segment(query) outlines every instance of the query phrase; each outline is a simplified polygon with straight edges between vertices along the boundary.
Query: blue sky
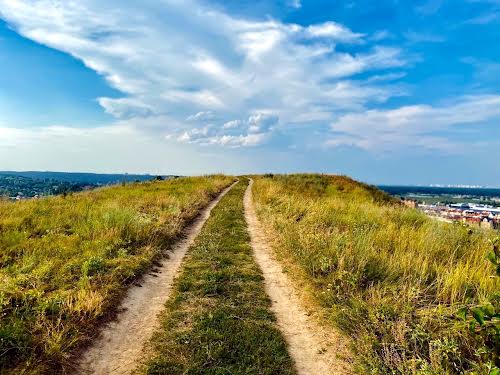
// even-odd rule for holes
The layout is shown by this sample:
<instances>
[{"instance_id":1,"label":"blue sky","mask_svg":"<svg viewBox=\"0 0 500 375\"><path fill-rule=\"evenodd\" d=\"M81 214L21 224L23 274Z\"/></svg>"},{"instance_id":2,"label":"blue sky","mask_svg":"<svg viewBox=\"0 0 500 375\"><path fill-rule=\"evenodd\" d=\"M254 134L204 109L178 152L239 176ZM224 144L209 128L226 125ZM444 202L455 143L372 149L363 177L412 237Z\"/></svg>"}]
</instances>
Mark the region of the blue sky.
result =
<instances>
[{"instance_id":1,"label":"blue sky","mask_svg":"<svg viewBox=\"0 0 500 375\"><path fill-rule=\"evenodd\" d=\"M231 0L148 0L108 1L0 0L0 169L172 173L183 174L311 171L346 174L370 183L433 184L474 184L500 186L500 0L346 1L320 0Z\"/></svg>"}]
</instances>

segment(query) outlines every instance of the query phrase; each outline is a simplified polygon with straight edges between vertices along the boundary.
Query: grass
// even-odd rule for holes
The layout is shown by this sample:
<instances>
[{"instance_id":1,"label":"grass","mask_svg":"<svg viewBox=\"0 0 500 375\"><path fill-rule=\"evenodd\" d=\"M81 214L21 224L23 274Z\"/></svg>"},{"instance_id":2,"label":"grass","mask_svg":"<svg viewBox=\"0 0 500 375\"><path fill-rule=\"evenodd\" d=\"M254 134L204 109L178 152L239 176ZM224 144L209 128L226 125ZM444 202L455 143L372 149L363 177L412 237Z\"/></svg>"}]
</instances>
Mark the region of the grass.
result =
<instances>
[{"instance_id":1,"label":"grass","mask_svg":"<svg viewBox=\"0 0 500 375\"><path fill-rule=\"evenodd\" d=\"M284 340L276 325L274 317L270 310L270 301L264 290L263 277L253 258L243 210L243 195L248 182L240 181L221 201L212 213L192 247L188 251L181 274L176 282L173 295L167 305L162 320L162 328L152 340L153 353L152 358L142 370L147 374L202 374L206 375L225 374L295 374Z\"/></svg>"},{"instance_id":2,"label":"grass","mask_svg":"<svg viewBox=\"0 0 500 375\"><path fill-rule=\"evenodd\" d=\"M255 178L254 193L259 217L273 238L273 246L279 256L294 264L298 270L294 276L303 278L312 291L313 298L331 322L352 338L359 373L367 374L454 374L465 373L488 374L494 360L483 348L489 344L472 333L466 321L457 318L456 312L463 306L475 306L486 303L500 290L498 279L493 277L495 271L486 258L494 233L471 229L467 227L436 222L415 210L405 208L381 191L341 176L299 175L277 176L268 175Z\"/></svg>"},{"instance_id":3,"label":"grass","mask_svg":"<svg viewBox=\"0 0 500 375\"><path fill-rule=\"evenodd\" d=\"M162 251L178 237L182 230L215 195L232 182L232 177L212 176L141 183L105 188L63 197L54 197L21 202L0 202L0 373L54 373L68 366L71 353L75 348L89 340L95 332L95 326L109 315L129 282L149 268L162 255Z\"/></svg>"}]
</instances>

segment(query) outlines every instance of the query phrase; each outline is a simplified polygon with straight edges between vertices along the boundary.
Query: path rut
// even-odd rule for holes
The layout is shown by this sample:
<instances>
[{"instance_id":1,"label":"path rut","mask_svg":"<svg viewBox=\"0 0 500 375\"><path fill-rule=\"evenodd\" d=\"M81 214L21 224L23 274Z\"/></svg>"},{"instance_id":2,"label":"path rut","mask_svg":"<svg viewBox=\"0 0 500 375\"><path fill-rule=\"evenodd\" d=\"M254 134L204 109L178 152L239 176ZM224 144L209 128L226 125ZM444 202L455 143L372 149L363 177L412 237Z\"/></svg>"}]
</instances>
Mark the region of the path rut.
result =
<instances>
[{"instance_id":1,"label":"path rut","mask_svg":"<svg viewBox=\"0 0 500 375\"><path fill-rule=\"evenodd\" d=\"M351 374L350 366L346 361L339 358L337 354L346 352L345 344L331 332L323 328L315 321L308 316L307 312L303 307L299 296L288 277L283 271L281 265L275 258L272 251L266 243L266 239L256 215L252 198L252 189L253 181L251 179L244 198L245 215L251 239L251 244L254 250L255 257L263 273L266 291L272 300L272 309L277 318L278 324L288 344L289 352L293 359L299 375Z\"/></svg>"},{"instance_id":2,"label":"path rut","mask_svg":"<svg viewBox=\"0 0 500 375\"><path fill-rule=\"evenodd\" d=\"M141 281L141 286L132 286L128 291L118 310L122 311L118 315L116 320L105 326L94 343L83 354L77 365L77 374L93 374L97 375L120 374L129 374L135 370L143 357L143 348L159 324L157 316L163 309L164 305L171 293L173 282L188 249L194 241L213 209L221 199L236 183L227 188L203 210L197 218L184 232L183 239L179 240L168 252L169 257L162 260L157 273L146 275Z\"/></svg>"}]
</instances>

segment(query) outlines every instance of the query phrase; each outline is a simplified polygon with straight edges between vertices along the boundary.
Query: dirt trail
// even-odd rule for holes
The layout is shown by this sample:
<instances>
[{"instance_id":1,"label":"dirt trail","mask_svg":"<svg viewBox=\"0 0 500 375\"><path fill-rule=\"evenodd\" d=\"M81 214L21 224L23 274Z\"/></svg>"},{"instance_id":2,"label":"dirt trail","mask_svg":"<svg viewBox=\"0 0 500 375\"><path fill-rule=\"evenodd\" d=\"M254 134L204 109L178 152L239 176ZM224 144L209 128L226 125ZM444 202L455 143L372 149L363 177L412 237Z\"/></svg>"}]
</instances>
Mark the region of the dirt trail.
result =
<instances>
[{"instance_id":1,"label":"dirt trail","mask_svg":"<svg viewBox=\"0 0 500 375\"><path fill-rule=\"evenodd\" d=\"M294 360L298 375L351 374L349 364L336 355L340 353L346 353L345 345L339 337L335 337L333 333L322 328L317 322L310 318L301 304L300 297L268 246L263 232L256 216L252 198L252 190L253 181L251 180L245 194L244 202L246 218L256 259L264 275L266 291L272 300L272 309L277 318L278 324L288 344L290 354Z\"/></svg>"},{"instance_id":2,"label":"dirt trail","mask_svg":"<svg viewBox=\"0 0 500 375\"><path fill-rule=\"evenodd\" d=\"M145 344L151 337L159 323L157 316L163 309L165 303L171 293L173 281L180 267L182 261L188 249L194 241L209 216L211 211L225 194L232 188L234 184L227 188L201 212L197 219L185 230L183 239L177 242L169 252L169 258L163 260L157 272L145 276L141 281L141 286L133 286L128 290L125 298L119 307L120 312L116 320L105 326L99 336L90 348L85 352L77 365L79 374L129 374L135 370L143 356L143 348Z\"/></svg>"}]
</instances>

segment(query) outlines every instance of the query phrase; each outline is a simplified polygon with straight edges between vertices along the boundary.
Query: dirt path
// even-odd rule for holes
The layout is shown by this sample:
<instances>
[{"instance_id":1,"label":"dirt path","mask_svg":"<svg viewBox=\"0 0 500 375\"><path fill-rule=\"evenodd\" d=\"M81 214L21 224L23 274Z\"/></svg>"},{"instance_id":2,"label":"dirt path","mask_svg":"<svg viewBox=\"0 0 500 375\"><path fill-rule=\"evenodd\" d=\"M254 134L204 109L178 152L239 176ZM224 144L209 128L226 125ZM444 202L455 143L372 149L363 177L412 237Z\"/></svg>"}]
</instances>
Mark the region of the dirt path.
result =
<instances>
[{"instance_id":1,"label":"dirt path","mask_svg":"<svg viewBox=\"0 0 500 375\"><path fill-rule=\"evenodd\" d=\"M244 200L246 218L256 259L264 275L266 291L272 300L272 309L277 318L278 324L288 344L290 354L294 360L299 375L350 374L349 365L337 356L338 353L345 353L345 345L331 332L324 329L309 317L306 311L302 306L300 298L286 274L282 270L280 263L274 258L272 251L268 246L255 213L251 192L253 181L250 181Z\"/></svg>"},{"instance_id":2,"label":"dirt path","mask_svg":"<svg viewBox=\"0 0 500 375\"><path fill-rule=\"evenodd\" d=\"M157 273L146 275L141 281L141 286L133 286L128 290L125 298L119 308L120 312L116 321L109 324L104 328L95 342L83 355L77 366L80 374L129 374L136 369L142 358L144 345L151 337L158 325L157 314L162 311L163 307L171 292L173 281L179 269L184 256L210 215L211 211L225 194L233 187L227 188L201 212L197 219L186 229L184 238L175 244L169 252L169 259L163 259Z\"/></svg>"}]
</instances>

